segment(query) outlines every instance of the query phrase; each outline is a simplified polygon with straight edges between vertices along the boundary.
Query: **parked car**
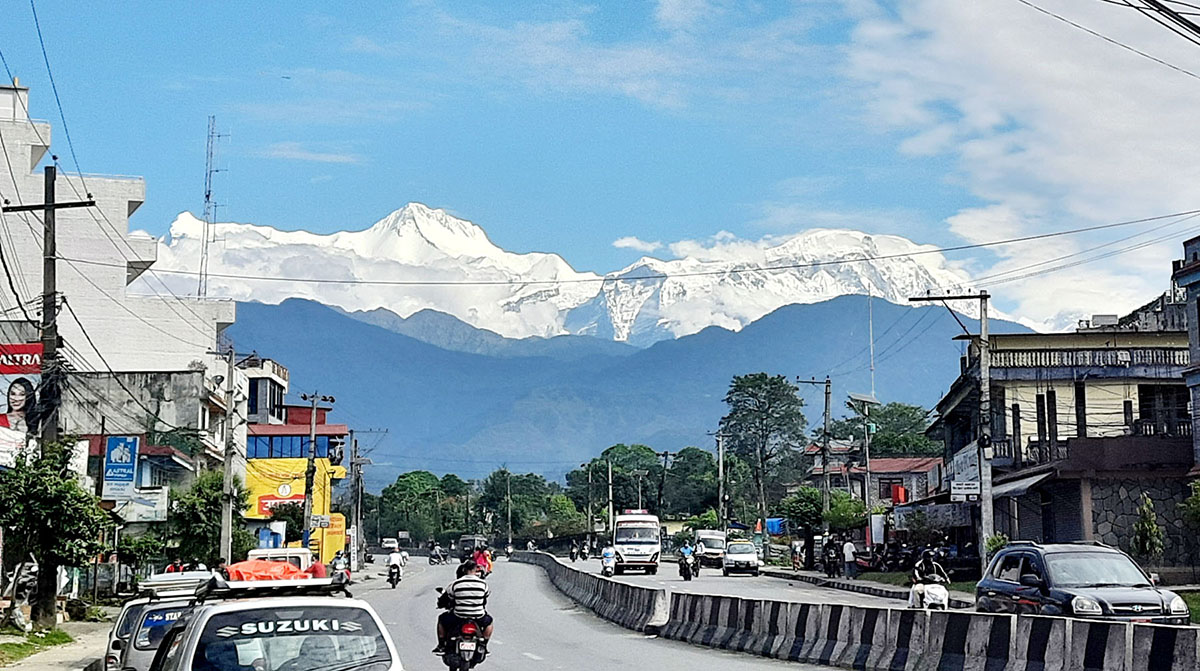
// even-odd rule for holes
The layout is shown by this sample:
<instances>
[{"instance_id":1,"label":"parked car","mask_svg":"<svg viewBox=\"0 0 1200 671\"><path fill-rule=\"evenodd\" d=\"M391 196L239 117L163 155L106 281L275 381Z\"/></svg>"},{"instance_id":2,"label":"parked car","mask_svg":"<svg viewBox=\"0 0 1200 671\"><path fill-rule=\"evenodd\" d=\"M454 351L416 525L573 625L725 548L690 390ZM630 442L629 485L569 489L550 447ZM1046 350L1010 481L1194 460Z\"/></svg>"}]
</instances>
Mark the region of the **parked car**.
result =
<instances>
[{"instance_id":1,"label":"parked car","mask_svg":"<svg viewBox=\"0 0 1200 671\"><path fill-rule=\"evenodd\" d=\"M726 547L722 570L723 576L728 576L732 573L747 573L758 576L762 562L759 558L756 547L751 541L730 541Z\"/></svg>"},{"instance_id":2,"label":"parked car","mask_svg":"<svg viewBox=\"0 0 1200 671\"><path fill-rule=\"evenodd\" d=\"M153 599L142 608L136 624L121 651L119 668L123 671L148 671L165 634L194 604L194 595L185 597Z\"/></svg>"},{"instance_id":3,"label":"parked car","mask_svg":"<svg viewBox=\"0 0 1200 671\"><path fill-rule=\"evenodd\" d=\"M1115 548L1093 543L1040 544L1031 542L1015 542L998 551L976 588L976 610L981 612L1055 615L1115 620L1184 625L1189 624L1189 608L1181 597L1158 586L1157 577L1147 573L1125 553Z\"/></svg>"}]
</instances>

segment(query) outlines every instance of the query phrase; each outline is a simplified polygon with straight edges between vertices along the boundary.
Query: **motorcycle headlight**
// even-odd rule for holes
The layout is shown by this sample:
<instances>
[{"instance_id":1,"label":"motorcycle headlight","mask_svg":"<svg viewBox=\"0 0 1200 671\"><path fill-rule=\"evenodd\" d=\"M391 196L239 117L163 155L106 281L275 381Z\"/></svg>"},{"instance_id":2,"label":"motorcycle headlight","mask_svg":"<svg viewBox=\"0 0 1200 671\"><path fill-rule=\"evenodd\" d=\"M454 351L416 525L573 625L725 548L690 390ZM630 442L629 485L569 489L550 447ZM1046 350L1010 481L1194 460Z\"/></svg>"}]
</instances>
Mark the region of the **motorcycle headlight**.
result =
<instances>
[{"instance_id":1,"label":"motorcycle headlight","mask_svg":"<svg viewBox=\"0 0 1200 671\"><path fill-rule=\"evenodd\" d=\"M1102 609L1098 601L1090 597L1084 596L1076 596L1071 602L1072 611L1078 615L1098 615L1102 614Z\"/></svg>"},{"instance_id":2,"label":"motorcycle headlight","mask_svg":"<svg viewBox=\"0 0 1200 671\"><path fill-rule=\"evenodd\" d=\"M1174 615L1187 615L1190 611L1188 605L1180 596L1175 596L1170 605L1170 612Z\"/></svg>"}]
</instances>

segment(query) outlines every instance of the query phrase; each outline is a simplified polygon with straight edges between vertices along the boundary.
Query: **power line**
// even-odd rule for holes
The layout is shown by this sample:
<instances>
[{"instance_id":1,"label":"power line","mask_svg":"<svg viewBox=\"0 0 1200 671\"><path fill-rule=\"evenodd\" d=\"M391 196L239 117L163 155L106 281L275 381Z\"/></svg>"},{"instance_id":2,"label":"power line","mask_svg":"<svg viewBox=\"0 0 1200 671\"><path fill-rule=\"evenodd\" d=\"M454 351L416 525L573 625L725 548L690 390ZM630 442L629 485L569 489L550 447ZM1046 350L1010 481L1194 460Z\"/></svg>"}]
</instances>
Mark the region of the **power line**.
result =
<instances>
[{"instance_id":1,"label":"power line","mask_svg":"<svg viewBox=\"0 0 1200 671\"><path fill-rule=\"evenodd\" d=\"M850 264L945 253L1000 246L1109 229L1196 214L1200 214L1200 210L1187 211L1065 230L983 242L943 247L934 247L907 252L878 255L867 255L852 259L840 259L744 268L652 274L636 276L552 279L462 280L382 280L251 275L232 273L209 273L209 277L259 281L351 285L402 286L501 286L524 285L555 285L615 281L661 280L673 278L756 273ZM115 263L58 257L66 261L88 265L117 267ZM179 275L193 275L191 271L163 269L157 272Z\"/></svg>"},{"instance_id":2,"label":"power line","mask_svg":"<svg viewBox=\"0 0 1200 671\"><path fill-rule=\"evenodd\" d=\"M1196 73L1173 64L1091 29L1063 16L1041 7L1028 0L1014 0L1028 7L1085 32L1104 41L1133 53L1195 79L1200 80L1200 76Z\"/></svg>"}]
</instances>

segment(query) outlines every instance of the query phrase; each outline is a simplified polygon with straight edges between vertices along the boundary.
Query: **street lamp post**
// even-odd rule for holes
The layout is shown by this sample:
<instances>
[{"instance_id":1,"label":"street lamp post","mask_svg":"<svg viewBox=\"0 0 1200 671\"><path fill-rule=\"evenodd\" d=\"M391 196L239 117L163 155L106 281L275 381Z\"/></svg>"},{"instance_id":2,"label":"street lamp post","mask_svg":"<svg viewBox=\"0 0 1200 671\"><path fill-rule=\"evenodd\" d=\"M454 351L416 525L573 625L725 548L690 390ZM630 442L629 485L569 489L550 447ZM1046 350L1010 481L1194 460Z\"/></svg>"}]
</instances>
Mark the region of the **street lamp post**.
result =
<instances>
[{"instance_id":1,"label":"street lamp post","mask_svg":"<svg viewBox=\"0 0 1200 671\"><path fill-rule=\"evenodd\" d=\"M594 528L594 522L592 514L592 478L591 461L585 464L581 464L581 468L585 468L587 473L586 520L585 539L590 541Z\"/></svg>"}]
</instances>

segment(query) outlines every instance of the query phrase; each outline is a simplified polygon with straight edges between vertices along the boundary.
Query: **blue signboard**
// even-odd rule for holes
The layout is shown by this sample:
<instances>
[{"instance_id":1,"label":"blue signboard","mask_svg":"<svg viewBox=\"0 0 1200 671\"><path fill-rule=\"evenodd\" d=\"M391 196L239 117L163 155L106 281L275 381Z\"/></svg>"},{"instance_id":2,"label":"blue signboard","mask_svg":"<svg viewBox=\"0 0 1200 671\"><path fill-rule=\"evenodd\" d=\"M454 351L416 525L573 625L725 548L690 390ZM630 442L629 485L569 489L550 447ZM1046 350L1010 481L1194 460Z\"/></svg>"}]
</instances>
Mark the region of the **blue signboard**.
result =
<instances>
[{"instance_id":1,"label":"blue signboard","mask_svg":"<svg viewBox=\"0 0 1200 671\"><path fill-rule=\"evenodd\" d=\"M135 482L138 447L138 438L133 436L109 436L106 443L102 495L102 499L119 500L132 498L135 493Z\"/></svg>"}]
</instances>

